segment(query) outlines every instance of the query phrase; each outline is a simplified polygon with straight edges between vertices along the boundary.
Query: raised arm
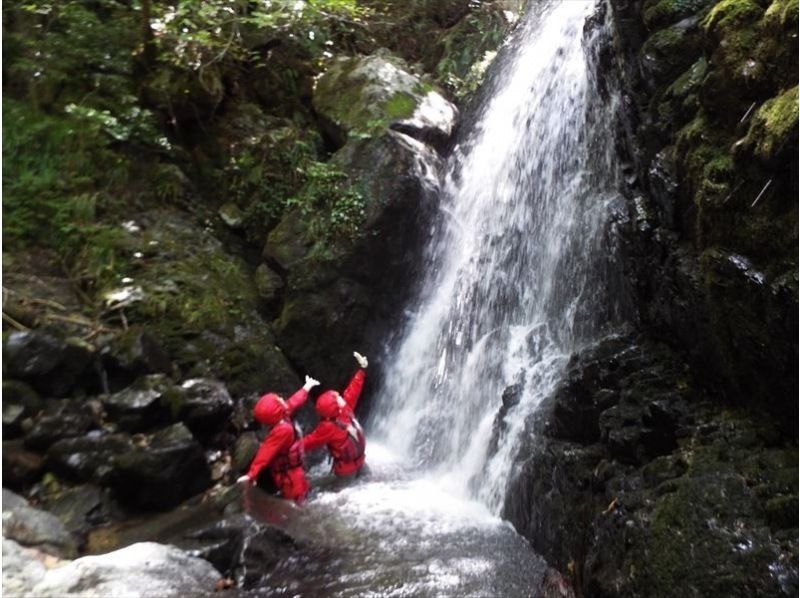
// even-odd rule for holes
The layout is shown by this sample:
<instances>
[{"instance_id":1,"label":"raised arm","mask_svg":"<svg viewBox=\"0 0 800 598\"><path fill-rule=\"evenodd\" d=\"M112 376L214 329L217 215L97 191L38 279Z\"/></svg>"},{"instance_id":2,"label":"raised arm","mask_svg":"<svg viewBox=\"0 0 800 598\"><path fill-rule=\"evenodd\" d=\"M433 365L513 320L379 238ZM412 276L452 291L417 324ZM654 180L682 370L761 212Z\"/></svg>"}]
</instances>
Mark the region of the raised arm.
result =
<instances>
[{"instance_id":1,"label":"raised arm","mask_svg":"<svg viewBox=\"0 0 800 598\"><path fill-rule=\"evenodd\" d=\"M319 385L319 382L309 376L306 376L306 380L304 386L293 394L286 402L287 410L289 416L292 416L294 412L304 404L308 397L309 390L315 386Z\"/></svg>"},{"instance_id":2,"label":"raised arm","mask_svg":"<svg viewBox=\"0 0 800 598\"><path fill-rule=\"evenodd\" d=\"M364 369L359 369L353 376L347 386L342 395L345 401L352 410L356 410L355 409L363 387L366 373Z\"/></svg>"},{"instance_id":3,"label":"raised arm","mask_svg":"<svg viewBox=\"0 0 800 598\"><path fill-rule=\"evenodd\" d=\"M342 395L345 401L354 412L364 384L365 375L365 371L368 366L368 362L367 358L357 352L352 353L361 368L354 374Z\"/></svg>"}]
</instances>

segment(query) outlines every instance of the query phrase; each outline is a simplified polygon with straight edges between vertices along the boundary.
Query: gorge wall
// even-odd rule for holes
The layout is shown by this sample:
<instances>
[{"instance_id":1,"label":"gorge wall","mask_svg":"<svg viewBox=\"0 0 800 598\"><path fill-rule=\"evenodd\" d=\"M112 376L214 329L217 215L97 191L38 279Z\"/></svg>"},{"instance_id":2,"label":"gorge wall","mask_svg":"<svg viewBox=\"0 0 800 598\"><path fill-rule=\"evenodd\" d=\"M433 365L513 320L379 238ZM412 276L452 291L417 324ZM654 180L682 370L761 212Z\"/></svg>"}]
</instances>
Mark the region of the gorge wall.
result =
<instances>
[{"instance_id":1,"label":"gorge wall","mask_svg":"<svg viewBox=\"0 0 800 598\"><path fill-rule=\"evenodd\" d=\"M603 55L603 77L625 93L618 125L618 151L626 160L628 210L618 215L627 277L631 281L638 315L631 327L573 356L566 379L538 413L529 417L527 443L521 450L517 476L506 499L505 514L555 566L571 572L577 590L586 596L793 595L797 593L797 2L611 1L605 9L615 25Z\"/></svg>"}]
</instances>

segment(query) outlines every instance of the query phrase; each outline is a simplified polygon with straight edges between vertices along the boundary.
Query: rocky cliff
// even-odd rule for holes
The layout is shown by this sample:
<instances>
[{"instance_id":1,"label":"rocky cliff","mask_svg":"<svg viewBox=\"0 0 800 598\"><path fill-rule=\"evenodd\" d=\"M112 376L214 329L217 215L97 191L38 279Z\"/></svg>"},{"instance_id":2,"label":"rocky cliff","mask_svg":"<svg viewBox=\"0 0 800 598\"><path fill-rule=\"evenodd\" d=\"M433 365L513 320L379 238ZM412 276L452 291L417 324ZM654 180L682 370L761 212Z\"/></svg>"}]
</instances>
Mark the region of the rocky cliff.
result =
<instances>
[{"instance_id":1,"label":"rocky cliff","mask_svg":"<svg viewBox=\"0 0 800 598\"><path fill-rule=\"evenodd\" d=\"M631 329L574 355L560 389L528 422L526 438L505 506L505 514L555 566L570 572L578 593L588 596L789 596L797 594L797 394L797 134L797 2L644 0L626 2L613 0L599 11L614 23L602 53L602 80L608 92L622 91L617 146L626 163L628 210L618 215L623 262L637 310Z\"/></svg>"}]
</instances>

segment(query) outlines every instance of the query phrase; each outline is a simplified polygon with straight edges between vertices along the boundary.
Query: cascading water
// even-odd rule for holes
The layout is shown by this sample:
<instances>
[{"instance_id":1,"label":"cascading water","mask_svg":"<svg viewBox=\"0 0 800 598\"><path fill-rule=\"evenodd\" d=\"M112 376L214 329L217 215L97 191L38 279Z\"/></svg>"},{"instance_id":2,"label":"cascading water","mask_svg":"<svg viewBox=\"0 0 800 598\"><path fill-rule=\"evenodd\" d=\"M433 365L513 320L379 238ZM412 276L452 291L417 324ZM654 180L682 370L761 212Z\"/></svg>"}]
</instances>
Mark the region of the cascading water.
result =
<instances>
[{"instance_id":1,"label":"cascading water","mask_svg":"<svg viewBox=\"0 0 800 598\"><path fill-rule=\"evenodd\" d=\"M322 490L301 510L281 523L297 539L309 538L320 552L308 563L287 558L264 583L270 595L479 596L530 596L541 579L545 564L499 515L525 417L555 388L569 353L619 321L621 308L614 301L613 253L606 238L612 202L619 200L610 128L613 101L601 99L593 75L595 41L584 36L584 26L596 5L593 0L556 1L532 6L509 46L501 53L469 133L456 146L442 183L441 209L425 256L428 274L392 360L368 430L368 460L372 475L338 490ZM518 403L501 404L505 388L518 384ZM312 485L326 484L324 466L312 473Z\"/></svg>"},{"instance_id":2,"label":"cascading water","mask_svg":"<svg viewBox=\"0 0 800 598\"><path fill-rule=\"evenodd\" d=\"M599 98L592 65L593 40L583 40L584 23L594 6L594 2L566 1L551 4L540 14L530 14L490 91L471 132L454 150L444 186L442 218L427 253L429 272L419 304L389 370L372 436L384 437L387 445L420 465L446 471L450 487L475 495L496 511L502 502L517 439L526 417L557 383L566 358L582 343L618 322L621 309L608 291L612 281L607 265L611 250L605 243L610 204L619 199L611 128L613 105ZM504 388L524 382L519 403L495 426Z\"/></svg>"}]
</instances>

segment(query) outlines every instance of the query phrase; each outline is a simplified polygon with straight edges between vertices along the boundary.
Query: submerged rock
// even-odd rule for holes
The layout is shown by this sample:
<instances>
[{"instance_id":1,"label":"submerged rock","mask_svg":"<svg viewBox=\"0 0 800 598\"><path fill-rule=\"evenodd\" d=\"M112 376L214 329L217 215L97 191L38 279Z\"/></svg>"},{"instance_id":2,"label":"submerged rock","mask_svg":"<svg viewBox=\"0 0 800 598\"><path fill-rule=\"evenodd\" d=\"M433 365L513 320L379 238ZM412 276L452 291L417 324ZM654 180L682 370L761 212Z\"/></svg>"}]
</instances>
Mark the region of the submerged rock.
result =
<instances>
[{"instance_id":1,"label":"submerged rock","mask_svg":"<svg viewBox=\"0 0 800 598\"><path fill-rule=\"evenodd\" d=\"M149 542L141 542L104 555L82 557L46 572L43 579L33 588L32 594L39 596L140 596L179 597L213 593L216 583L222 576L208 561L188 555L176 547Z\"/></svg>"}]
</instances>

